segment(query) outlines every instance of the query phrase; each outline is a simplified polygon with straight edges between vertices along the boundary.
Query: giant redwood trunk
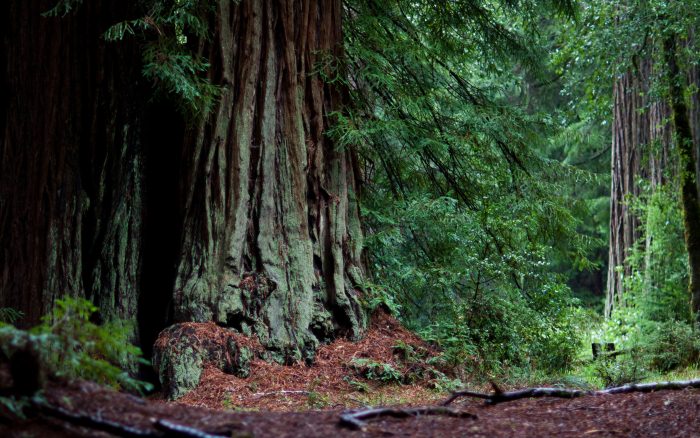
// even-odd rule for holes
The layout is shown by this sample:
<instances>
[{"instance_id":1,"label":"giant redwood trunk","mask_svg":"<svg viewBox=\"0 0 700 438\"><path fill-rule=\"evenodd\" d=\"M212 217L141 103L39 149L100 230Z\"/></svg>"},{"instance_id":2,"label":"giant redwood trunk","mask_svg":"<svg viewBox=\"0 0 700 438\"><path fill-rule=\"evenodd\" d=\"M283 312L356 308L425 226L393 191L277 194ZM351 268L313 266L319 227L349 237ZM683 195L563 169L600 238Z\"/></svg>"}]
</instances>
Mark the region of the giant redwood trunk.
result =
<instances>
[{"instance_id":1,"label":"giant redwood trunk","mask_svg":"<svg viewBox=\"0 0 700 438\"><path fill-rule=\"evenodd\" d=\"M130 45L109 46L99 37L109 23L128 17L129 2L114 0L91 0L75 13L63 18L45 18L40 15L56 3L51 0L3 1L0 6L2 49L0 56L1 93L0 108L0 305L22 310L26 315L20 322L25 325L36 323L41 315L48 312L56 298L65 295L86 296L96 302L105 318L119 317L134 320L137 309L140 260L142 185L141 178L142 154L133 79L138 72L138 56Z\"/></svg>"},{"instance_id":2,"label":"giant redwood trunk","mask_svg":"<svg viewBox=\"0 0 700 438\"><path fill-rule=\"evenodd\" d=\"M258 335L276 359L289 361L310 356L318 343L340 335L358 336L365 322L357 296L363 274L360 261L361 237L357 200L359 175L352 151L338 147L327 133L335 113L343 110L341 0L220 0L211 16L213 35L198 46L211 63L210 79L222 88L216 108L198 122L185 122L162 104L145 104L148 88L142 85L139 48L130 43L106 44L100 35L114 22L139 16L128 8L137 3L118 0L90 0L62 19L40 16L54 4L53 0L13 0L1 4L3 49L1 53L2 97L0 125L0 305L25 311L24 325L34 324L61 295L85 296L97 302L103 318L140 319L143 346L147 349L158 331L170 322L214 320L221 325Z\"/></svg>"},{"instance_id":3,"label":"giant redwood trunk","mask_svg":"<svg viewBox=\"0 0 700 438\"><path fill-rule=\"evenodd\" d=\"M189 163L182 176L183 237L175 283L174 312L176 321L214 321L247 333L256 333L277 359L291 361L310 355L319 342L340 334L358 336L364 324L357 291L362 279L360 258L361 238L357 201L357 172L352 152L337 146L326 133L335 111L342 111L343 95L335 80L342 74L341 0L264 0L235 2L219 1L213 40L203 43L201 48L212 64L209 77L223 88L218 106L199 126L189 131L184 140L183 161Z\"/></svg>"}]
</instances>

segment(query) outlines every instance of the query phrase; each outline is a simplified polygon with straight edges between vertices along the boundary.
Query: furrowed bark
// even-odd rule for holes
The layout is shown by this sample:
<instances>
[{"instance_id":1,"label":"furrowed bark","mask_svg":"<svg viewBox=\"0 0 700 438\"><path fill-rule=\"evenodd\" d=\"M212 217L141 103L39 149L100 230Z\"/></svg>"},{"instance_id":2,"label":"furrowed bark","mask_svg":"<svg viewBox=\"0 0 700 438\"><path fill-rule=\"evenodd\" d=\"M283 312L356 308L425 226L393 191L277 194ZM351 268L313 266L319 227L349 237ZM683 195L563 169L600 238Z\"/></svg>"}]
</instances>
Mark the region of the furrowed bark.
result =
<instances>
[{"instance_id":1,"label":"furrowed bark","mask_svg":"<svg viewBox=\"0 0 700 438\"><path fill-rule=\"evenodd\" d=\"M613 309L623 305L623 277L629 273L629 267L625 260L627 251L632 248L639 235L639 220L630 210L628 203L630 197L639 195L639 188L635 180L642 174L642 146L649 142L649 115L641 111L645 103L642 96L647 87L646 62L643 67L635 71L629 71L617 80L614 87L613 126L613 138L611 154L611 182L609 251L605 315L609 318Z\"/></svg>"},{"instance_id":2,"label":"furrowed bark","mask_svg":"<svg viewBox=\"0 0 700 438\"><path fill-rule=\"evenodd\" d=\"M140 263L139 259L141 226L141 153L138 118L134 117L134 74L138 74L137 52L131 44L109 45L100 37L108 25L129 15L129 2L98 0L87 2L73 13L63 18L41 17L56 2L49 0L3 1L0 14L4 17L2 71L3 102L0 114L0 276L0 305L22 310L26 316L19 322L25 326L38 322L40 316L49 312L55 300L63 295L88 296L98 305L104 318L118 317L133 320L136 314Z\"/></svg>"},{"instance_id":3,"label":"furrowed bark","mask_svg":"<svg viewBox=\"0 0 700 438\"><path fill-rule=\"evenodd\" d=\"M214 321L247 333L256 333L277 360L291 361L310 357L319 342L341 335L358 336L365 324L356 291L362 279L360 258L361 238L352 151L339 149L326 134L333 112L342 110L342 90L330 81L342 73L341 1L320 1L264 0L239 3L221 0L218 5L213 41L202 44L202 50L211 62L210 79L223 87L219 105L206 120L186 135L183 162L192 162L182 184L183 238L175 284L174 305L176 321Z\"/></svg>"}]
</instances>

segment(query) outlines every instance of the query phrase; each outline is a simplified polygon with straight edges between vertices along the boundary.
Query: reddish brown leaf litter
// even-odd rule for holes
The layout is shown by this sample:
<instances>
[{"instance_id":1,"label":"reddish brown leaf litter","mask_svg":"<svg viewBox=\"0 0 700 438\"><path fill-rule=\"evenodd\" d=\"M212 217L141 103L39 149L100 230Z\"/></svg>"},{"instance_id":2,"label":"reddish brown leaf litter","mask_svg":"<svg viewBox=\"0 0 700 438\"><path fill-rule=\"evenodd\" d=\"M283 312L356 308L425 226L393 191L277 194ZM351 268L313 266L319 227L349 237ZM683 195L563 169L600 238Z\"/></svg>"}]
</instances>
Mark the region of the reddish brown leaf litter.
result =
<instances>
[{"instance_id":1,"label":"reddish brown leaf litter","mask_svg":"<svg viewBox=\"0 0 700 438\"><path fill-rule=\"evenodd\" d=\"M311 366L301 363L286 366L267 362L257 357L251 362L251 374L246 379L227 374L213 367L207 367L200 381L200 386L176 401L186 405L218 409L284 411L311 409L336 409L347 406L414 403L418 400L424 403L436 401L443 396L432 389L433 381L427 376L410 385L387 385L364 379L352 368L353 359L370 359L376 363L387 364L402 374L408 374L416 364L405 360L396 346L402 344L408 346L426 358L434 356L436 352L426 343L400 325L396 319L379 311L373 315L369 330L360 342L341 339L320 347ZM210 336L214 339L222 338L222 329L213 324L198 324L190 323L199 336ZM261 347L257 339L236 335L236 342L259 352ZM353 387L352 381L361 382L369 388L369 392L358 391L357 385Z\"/></svg>"},{"instance_id":2,"label":"reddish brown leaf litter","mask_svg":"<svg viewBox=\"0 0 700 438\"><path fill-rule=\"evenodd\" d=\"M457 407L474 414L477 418L458 418L435 416L400 419L383 419L370 422L365 432L343 428L338 425L339 411L275 412L226 412L156 401L146 401L99 387L93 384L82 383L68 386L52 387L46 393L47 402L75 412L125 424L143 431L155 432L154 421L165 420L222 436L287 437L433 436L440 437L700 437L700 390L667 391L601 396L590 396L572 400L550 399L528 399L489 407L471 399ZM112 435L86 428L73 426L64 421L40 416L21 423L0 425L0 436L17 437L33 436L38 437L108 437Z\"/></svg>"},{"instance_id":3,"label":"reddish brown leaf litter","mask_svg":"<svg viewBox=\"0 0 700 438\"><path fill-rule=\"evenodd\" d=\"M223 328L212 322L202 323L187 322L178 324L182 331L187 331L189 335L196 339L202 344L210 344L224 347L229 338L233 338L239 346L249 348L257 352L262 348L256 337L247 337ZM165 344L172 340L166 337L159 336L154 344L154 348L166 348Z\"/></svg>"},{"instance_id":4,"label":"reddish brown leaf litter","mask_svg":"<svg viewBox=\"0 0 700 438\"><path fill-rule=\"evenodd\" d=\"M490 406L473 399L459 399L452 407L471 414L458 418L438 415L406 418L382 418L369 421L364 432L339 426L340 413L349 408L360 408L364 406L433 405L446 398L447 394L432 390L429 376L410 385L386 384L364 380L368 392L361 392L351 381L363 381L349 365L353 358L364 358L388 364L403 373L409 373L414 365L395 346L400 342L421 353L424 360L436 352L388 315L380 314L374 316L366 337L360 342L339 340L320 348L313 366L301 364L283 366L254 359L250 377L242 379L209 367L204 374L199 387L174 404L155 399L145 400L106 389L92 383L80 382L68 385L50 384L45 396L48 403L83 418L87 417L118 424L154 436L167 436L157 431L158 421L165 421L219 436L236 437L339 437L383 436L488 437L700 437L700 390L665 391L599 396L588 396L573 400L551 399L527 399ZM114 436L45 413L31 415L27 421L0 425L0 437L105 437ZM216 343L234 335L238 344L260 352L257 340L230 333L212 324L192 324L191 328L198 338Z\"/></svg>"}]
</instances>

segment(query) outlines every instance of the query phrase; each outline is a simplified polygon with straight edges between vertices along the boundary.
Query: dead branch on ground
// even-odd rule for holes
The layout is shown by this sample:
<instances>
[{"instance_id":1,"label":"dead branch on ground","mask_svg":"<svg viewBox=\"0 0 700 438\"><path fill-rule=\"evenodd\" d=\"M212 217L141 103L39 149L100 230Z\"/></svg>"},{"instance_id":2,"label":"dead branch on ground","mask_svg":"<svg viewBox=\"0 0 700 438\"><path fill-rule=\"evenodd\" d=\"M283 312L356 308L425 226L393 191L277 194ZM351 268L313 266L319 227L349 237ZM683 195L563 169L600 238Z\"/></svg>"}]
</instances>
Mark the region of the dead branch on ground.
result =
<instances>
[{"instance_id":1,"label":"dead branch on ground","mask_svg":"<svg viewBox=\"0 0 700 438\"><path fill-rule=\"evenodd\" d=\"M266 392L256 393L251 396L256 399L271 396L276 396L281 395L279 396L294 395L306 395L306 396L310 395L310 391L300 390L281 390L277 391Z\"/></svg>"},{"instance_id":2,"label":"dead branch on ground","mask_svg":"<svg viewBox=\"0 0 700 438\"><path fill-rule=\"evenodd\" d=\"M440 406L446 406L450 404L455 400L462 397L468 397L484 399L489 404L494 404L528 398L550 397L565 398L575 398L588 395L596 396L600 395L617 394L637 392L649 392L661 390L679 390L691 388L700 388L700 379L693 380L666 382L659 382L639 384L632 384L615 387L602 390L592 391L564 388L530 388L506 392L502 391L494 385L494 391L492 394L476 392L467 390L455 391Z\"/></svg>"},{"instance_id":3,"label":"dead branch on ground","mask_svg":"<svg viewBox=\"0 0 700 438\"><path fill-rule=\"evenodd\" d=\"M477 419L476 415L466 412L440 406L433 406L431 407L422 407L401 409L399 408L375 408L356 411L348 411L341 414L339 422L341 426L345 426L357 430L366 430L367 424L367 420L383 417L405 418L409 417L427 415L443 415L452 417Z\"/></svg>"}]
</instances>

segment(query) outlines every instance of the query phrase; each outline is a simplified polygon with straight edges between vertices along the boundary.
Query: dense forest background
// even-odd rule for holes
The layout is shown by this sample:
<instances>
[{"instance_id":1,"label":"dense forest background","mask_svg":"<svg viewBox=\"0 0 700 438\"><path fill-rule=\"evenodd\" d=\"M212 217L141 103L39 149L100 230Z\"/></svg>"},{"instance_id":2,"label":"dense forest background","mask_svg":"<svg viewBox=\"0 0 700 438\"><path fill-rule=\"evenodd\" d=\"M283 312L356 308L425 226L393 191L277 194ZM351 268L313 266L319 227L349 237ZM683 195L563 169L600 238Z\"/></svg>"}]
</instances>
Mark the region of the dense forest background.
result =
<instances>
[{"instance_id":1,"label":"dense forest background","mask_svg":"<svg viewBox=\"0 0 700 438\"><path fill-rule=\"evenodd\" d=\"M312 362L318 346L341 337L361 339L371 312L381 307L441 350L439 361L458 378L566 373L572 370L599 384L622 383L696 364L700 354L697 319L700 309L700 206L698 202L700 125L697 29L700 4L694 1L517 0L389 1L359 0L27 0L2 3L0 33L5 49L0 57L0 317L22 329L41 323L49 331L71 311L95 324L112 324L113 335L140 346L148 359L157 334L174 323L211 321L245 335L257 335L274 362ZM612 343L625 354L613 362L583 363L592 343ZM135 353L112 357L133 371Z\"/></svg>"}]
</instances>

